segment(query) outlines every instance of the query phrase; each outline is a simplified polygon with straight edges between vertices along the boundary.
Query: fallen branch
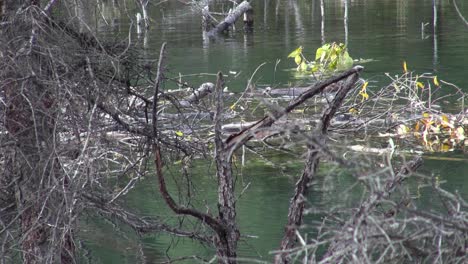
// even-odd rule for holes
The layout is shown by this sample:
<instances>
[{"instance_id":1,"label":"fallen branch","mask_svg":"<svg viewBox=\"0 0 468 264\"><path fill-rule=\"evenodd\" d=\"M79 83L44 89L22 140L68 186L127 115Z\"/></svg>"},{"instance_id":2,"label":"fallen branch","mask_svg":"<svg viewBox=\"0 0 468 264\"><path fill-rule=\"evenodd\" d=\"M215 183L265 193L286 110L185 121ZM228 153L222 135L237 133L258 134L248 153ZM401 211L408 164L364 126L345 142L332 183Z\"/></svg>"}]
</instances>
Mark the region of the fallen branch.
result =
<instances>
[{"instance_id":1,"label":"fallen branch","mask_svg":"<svg viewBox=\"0 0 468 264\"><path fill-rule=\"evenodd\" d=\"M208 32L209 37L210 36L215 36L216 34L220 34L224 32L224 31L228 31L229 27L233 25L243 14L251 10L252 10L252 8L249 2L245 1L244 1L236 7L231 13L229 13L227 17L215 27ZM210 18L205 20L210 21ZM203 15L206 16L206 14Z\"/></svg>"},{"instance_id":2,"label":"fallen branch","mask_svg":"<svg viewBox=\"0 0 468 264\"><path fill-rule=\"evenodd\" d=\"M192 94L185 98L185 99L180 101L180 105L183 107L188 107L192 105L193 104L198 104L200 100L208 95L213 92L214 88L214 84L210 82L206 82L208 83L204 83L196 90L194 90Z\"/></svg>"}]
</instances>

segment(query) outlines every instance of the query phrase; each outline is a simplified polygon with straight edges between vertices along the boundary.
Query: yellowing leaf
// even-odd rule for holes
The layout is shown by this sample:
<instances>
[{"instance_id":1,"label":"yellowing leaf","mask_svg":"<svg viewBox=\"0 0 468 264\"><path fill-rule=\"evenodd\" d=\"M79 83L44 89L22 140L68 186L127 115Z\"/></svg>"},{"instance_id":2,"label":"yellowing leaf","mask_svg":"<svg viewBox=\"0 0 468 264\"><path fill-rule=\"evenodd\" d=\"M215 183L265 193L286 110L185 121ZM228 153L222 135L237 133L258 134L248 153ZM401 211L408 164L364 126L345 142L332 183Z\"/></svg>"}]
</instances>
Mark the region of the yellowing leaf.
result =
<instances>
[{"instance_id":1,"label":"yellowing leaf","mask_svg":"<svg viewBox=\"0 0 468 264\"><path fill-rule=\"evenodd\" d=\"M294 59L296 64L299 65L301 64L302 60L302 58L300 54L294 57Z\"/></svg>"},{"instance_id":2,"label":"yellowing leaf","mask_svg":"<svg viewBox=\"0 0 468 264\"><path fill-rule=\"evenodd\" d=\"M362 97L362 101L367 100L368 100L369 96L366 92L360 92L360 94Z\"/></svg>"},{"instance_id":3,"label":"yellowing leaf","mask_svg":"<svg viewBox=\"0 0 468 264\"><path fill-rule=\"evenodd\" d=\"M364 81L363 88L362 86L361 90L365 90L366 89L368 85L368 81L366 81L365 83Z\"/></svg>"},{"instance_id":4,"label":"yellowing leaf","mask_svg":"<svg viewBox=\"0 0 468 264\"><path fill-rule=\"evenodd\" d=\"M235 103L233 104L229 107L231 110L234 110L236 106L236 103Z\"/></svg>"},{"instance_id":5,"label":"yellowing leaf","mask_svg":"<svg viewBox=\"0 0 468 264\"><path fill-rule=\"evenodd\" d=\"M354 107L349 109L349 113L354 114L352 115L356 115L360 112L355 108Z\"/></svg>"},{"instance_id":6,"label":"yellowing leaf","mask_svg":"<svg viewBox=\"0 0 468 264\"><path fill-rule=\"evenodd\" d=\"M447 122L448 124L449 120L448 118L447 115L443 115L445 114L441 115L441 119L443 122Z\"/></svg>"},{"instance_id":7,"label":"yellowing leaf","mask_svg":"<svg viewBox=\"0 0 468 264\"><path fill-rule=\"evenodd\" d=\"M422 89L424 88L424 84L421 82L416 82L417 86Z\"/></svg>"},{"instance_id":8,"label":"yellowing leaf","mask_svg":"<svg viewBox=\"0 0 468 264\"><path fill-rule=\"evenodd\" d=\"M308 65L304 62L302 62L300 66L301 71L306 71L308 67Z\"/></svg>"},{"instance_id":9,"label":"yellowing leaf","mask_svg":"<svg viewBox=\"0 0 468 264\"><path fill-rule=\"evenodd\" d=\"M451 146L448 144L442 144L440 148L441 153L442 152L446 152L451 151Z\"/></svg>"},{"instance_id":10,"label":"yellowing leaf","mask_svg":"<svg viewBox=\"0 0 468 264\"><path fill-rule=\"evenodd\" d=\"M418 120L418 123L417 121L414 129L415 131L419 131L420 127L420 123Z\"/></svg>"},{"instance_id":11,"label":"yellowing leaf","mask_svg":"<svg viewBox=\"0 0 468 264\"><path fill-rule=\"evenodd\" d=\"M441 115L441 123L442 127L447 128L454 128L454 126L450 121L447 115Z\"/></svg>"},{"instance_id":12,"label":"yellowing leaf","mask_svg":"<svg viewBox=\"0 0 468 264\"><path fill-rule=\"evenodd\" d=\"M439 82L438 81L437 77L436 75L433 79L433 81L436 86L440 86Z\"/></svg>"},{"instance_id":13,"label":"yellowing leaf","mask_svg":"<svg viewBox=\"0 0 468 264\"><path fill-rule=\"evenodd\" d=\"M359 93L362 97L362 101L367 100L368 100L369 96L366 90L367 86L368 86L368 82L366 81L363 85Z\"/></svg>"},{"instance_id":14,"label":"yellowing leaf","mask_svg":"<svg viewBox=\"0 0 468 264\"><path fill-rule=\"evenodd\" d=\"M181 137L185 134L181 131L175 131L176 136Z\"/></svg>"},{"instance_id":15,"label":"yellowing leaf","mask_svg":"<svg viewBox=\"0 0 468 264\"><path fill-rule=\"evenodd\" d=\"M407 73L408 72L407 67L407 65L406 61L403 61L403 67L404 73Z\"/></svg>"},{"instance_id":16,"label":"yellowing leaf","mask_svg":"<svg viewBox=\"0 0 468 264\"><path fill-rule=\"evenodd\" d=\"M291 52L288 56L288 58L294 58L298 56L300 56L300 55L302 52L303 47L301 46L299 47L295 50Z\"/></svg>"}]
</instances>

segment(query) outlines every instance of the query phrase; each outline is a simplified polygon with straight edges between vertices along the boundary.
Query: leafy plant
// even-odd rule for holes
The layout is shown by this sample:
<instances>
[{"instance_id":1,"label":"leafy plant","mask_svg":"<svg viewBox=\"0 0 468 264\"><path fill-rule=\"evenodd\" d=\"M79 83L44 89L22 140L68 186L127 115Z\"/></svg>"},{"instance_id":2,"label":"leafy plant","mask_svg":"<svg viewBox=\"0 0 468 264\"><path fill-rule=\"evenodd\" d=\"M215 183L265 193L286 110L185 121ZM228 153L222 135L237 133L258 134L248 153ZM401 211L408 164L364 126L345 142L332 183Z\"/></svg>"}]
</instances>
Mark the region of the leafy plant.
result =
<instances>
[{"instance_id":1,"label":"leafy plant","mask_svg":"<svg viewBox=\"0 0 468 264\"><path fill-rule=\"evenodd\" d=\"M302 45L288 55L288 58L294 58L295 62L297 66L297 71L305 73L309 72L312 73L322 73L326 74L335 72L336 71L343 71L348 69L353 66L353 60L348 53L346 45L342 43L338 44L334 42L332 43L328 43L324 45L317 49L315 59L314 61L308 61L304 55Z\"/></svg>"}]
</instances>

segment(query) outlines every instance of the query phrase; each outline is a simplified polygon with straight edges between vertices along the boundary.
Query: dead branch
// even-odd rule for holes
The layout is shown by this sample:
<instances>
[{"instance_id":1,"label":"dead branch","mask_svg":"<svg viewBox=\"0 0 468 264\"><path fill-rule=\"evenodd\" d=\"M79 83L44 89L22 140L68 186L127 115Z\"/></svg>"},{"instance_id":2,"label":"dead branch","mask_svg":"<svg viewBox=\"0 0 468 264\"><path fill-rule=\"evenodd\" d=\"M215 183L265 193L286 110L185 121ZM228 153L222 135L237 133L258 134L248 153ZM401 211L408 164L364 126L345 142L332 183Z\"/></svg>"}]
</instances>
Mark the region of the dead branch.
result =
<instances>
[{"instance_id":1,"label":"dead branch","mask_svg":"<svg viewBox=\"0 0 468 264\"><path fill-rule=\"evenodd\" d=\"M321 152L320 146L323 145L324 137L330 124L330 121L338 109L342 104L347 94L354 86L359 77L358 72L354 72L352 75L348 76L328 108L324 112L322 116L321 121L318 125L316 130L318 145L309 145L305 166L302 175L296 184L295 194L291 200L288 215L288 220L279 251L283 253L275 255L275 263L288 263L288 253L284 253L286 252L295 246L297 228L301 226L302 223L307 193L309 189L310 184L315 177L317 169L319 165Z\"/></svg>"},{"instance_id":2,"label":"dead branch","mask_svg":"<svg viewBox=\"0 0 468 264\"><path fill-rule=\"evenodd\" d=\"M236 7L226 18L215 27L208 32L209 37L210 36L214 36L214 35L223 33L223 32L228 30L230 26L231 26L246 12L250 11L252 8L249 2L245 1L244 1ZM209 19L207 19L207 21L212 21ZM205 23L209 23L211 22L207 22Z\"/></svg>"},{"instance_id":3,"label":"dead branch","mask_svg":"<svg viewBox=\"0 0 468 264\"><path fill-rule=\"evenodd\" d=\"M315 84L311 86L304 92L298 97L293 100L284 110L273 113L264 117L252 125L244 129L238 133L231 135L226 141L226 148L231 150L231 153L241 146L253 137L253 132L259 129L270 126L277 120L281 117L290 112L297 107L303 103L308 99L320 93L331 84L336 83L344 79L353 74L358 73L364 68L361 66L356 66L351 69L345 72L321 82Z\"/></svg>"},{"instance_id":4,"label":"dead branch","mask_svg":"<svg viewBox=\"0 0 468 264\"><path fill-rule=\"evenodd\" d=\"M201 212L197 210L180 206L176 203L167 190L164 175L162 170L163 166L160 150L157 144L153 145L154 160L156 167L156 172L158 180L159 188L161 194L164 200L171 210L175 213L179 215L189 215L197 219L206 224L211 228L218 234L225 234L225 228L223 224L215 218L207 214Z\"/></svg>"},{"instance_id":5,"label":"dead branch","mask_svg":"<svg viewBox=\"0 0 468 264\"><path fill-rule=\"evenodd\" d=\"M154 83L154 94L153 98L152 117L153 139L159 138L158 137L158 135L157 130L158 132L157 123L157 109L158 101L159 89L161 81L162 81L163 69L162 69L165 50L166 43L164 42L161 47L157 69L157 74Z\"/></svg>"},{"instance_id":6,"label":"dead branch","mask_svg":"<svg viewBox=\"0 0 468 264\"><path fill-rule=\"evenodd\" d=\"M368 219L377 206L392 194L396 188L400 186L403 180L408 177L418 169L422 164L422 158L418 156L411 161L403 165L399 173L396 174L394 178L388 179L383 190L369 190L372 192L367 199L361 203L359 208L351 217L342 228L340 239L333 242L330 246L322 261L327 260L325 261L339 262L346 258L345 252L355 250L355 243L360 241L355 239L356 229L361 227L365 228ZM367 232L363 231L361 235L365 236Z\"/></svg>"},{"instance_id":7,"label":"dead branch","mask_svg":"<svg viewBox=\"0 0 468 264\"><path fill-rule=\"evenodd\" d=\"M173 212L179 215L189 215L197 219L206 224L211 228L219 235L224 235L226 233L226 229L223 223L211 216L194 209L182 207L178 205L169 193L167 189L163 172L163 164L158 141L157 107L158 103L159 89L162 73L163 62L165 43L162 44L158 66L158 71L154 87L155 91L154 91L152 119L153 134L151 139L154 139L152 146L153 153L160 193L168 206Z\"/></svg>"},{"instance_id":8,"label":"dead branch","mask_svg":"<svg viewBox=\"0 0 468 264\"><path fill-rule=\"evenodd\" d=\"M143 218L128 211L117 205L114 205L106 200L93 194L87 193L83 193L83 197L87 200L88 208L96 208L100 214L108 218L115 218L127 225L139 233L144 234L160 231L163 231L179 237L185 237L198 240L204 243L210 244L213 242L207 237L197 233L178 229L162 223L161 219L147 217Z\"/></svg>"}]
</instances>

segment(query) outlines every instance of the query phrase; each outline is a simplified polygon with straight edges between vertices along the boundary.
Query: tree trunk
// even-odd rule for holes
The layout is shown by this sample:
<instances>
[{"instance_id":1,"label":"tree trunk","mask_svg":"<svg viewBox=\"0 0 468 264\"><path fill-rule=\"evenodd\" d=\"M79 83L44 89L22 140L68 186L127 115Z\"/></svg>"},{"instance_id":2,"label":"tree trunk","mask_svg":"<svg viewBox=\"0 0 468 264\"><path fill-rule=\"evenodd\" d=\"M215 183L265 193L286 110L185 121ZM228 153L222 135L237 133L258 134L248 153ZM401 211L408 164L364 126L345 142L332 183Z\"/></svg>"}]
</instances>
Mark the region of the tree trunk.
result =
<instances>
[{"instance_id":1,"label":"tree trunk","mask_svg":"<svg viewBox=\"0 0 468 264\"><path fill-rule=\"evenodd\" d=\"M236 214L234 186L234 182L232 172L232 154L233 148L226 148L226 145L223 141L221 134L221 121L223 105L222 92L224 83L222 78L222 74L219 72L215 91L215 95L217 103L215 117L215 157L217 169L218 187L218 205L219 219L225 227L225 233L223 234L217 233L216 239L217 255L219 259L219 263L237 263L237 244L240 234L236 221Z\"/></svg>"}]
</instances>

